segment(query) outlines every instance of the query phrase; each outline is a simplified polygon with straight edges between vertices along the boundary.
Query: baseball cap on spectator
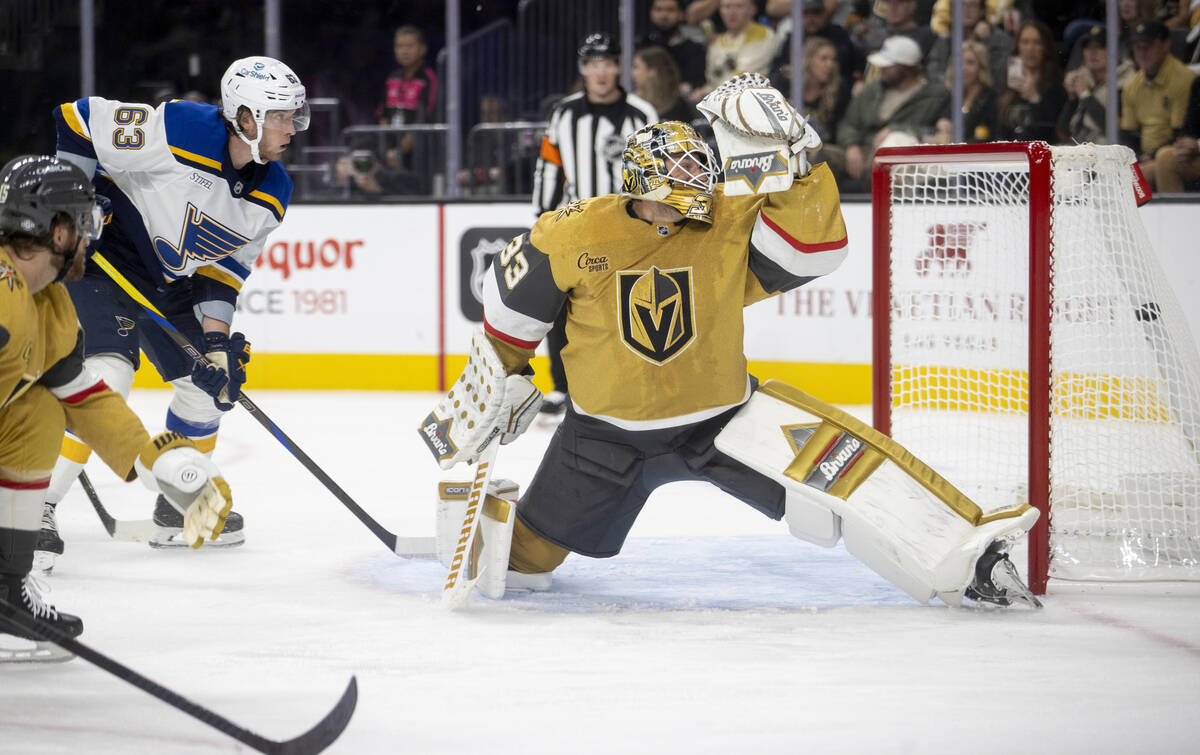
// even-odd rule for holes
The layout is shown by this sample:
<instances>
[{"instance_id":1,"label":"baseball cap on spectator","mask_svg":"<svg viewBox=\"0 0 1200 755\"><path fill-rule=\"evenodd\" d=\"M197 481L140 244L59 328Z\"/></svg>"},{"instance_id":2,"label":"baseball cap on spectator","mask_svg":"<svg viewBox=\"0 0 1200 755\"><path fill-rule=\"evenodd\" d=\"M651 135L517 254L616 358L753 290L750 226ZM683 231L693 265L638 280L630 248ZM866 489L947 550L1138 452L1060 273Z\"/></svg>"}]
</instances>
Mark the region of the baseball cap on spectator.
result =
<instances>
[{"instance_id":1,"label":"baseball cap on spectator","mask_svg":"<svg viewBox=\"0 0 1200 755\"><path fill-rule=\"evenodd\" d=\"M1169 37L1169 33L1165 25L1156 20L1148 20L1138 23L1134 28L1131 35L1131 41L1151 42L1161 40L1167 40Z\"/></svg>"},{"instance_id":2,"label":"baseball cap on spectator","mask_svg":"<svg viewBox=\"0 0 1200 755\"><path fill-rule=\"evenodd\" d=\"M825 9L825 4L824 0L805 0L802 7L802 11L819 11L823 12Z\"/></svg>"},{"instance_id":3,"label":"baseball cap on spectator","mask_svg":"<svg viewBox=\"0 0 1200 755\"><path fill-rule=\"evenodd\" d=\"M920 47L916 41L909 37L901 35L888 37L878 51L869 55L867 59L870 64L880 68L884 68L894 65L917 66L921 64L922 55Z\"/></svg>"},{"instance_id":4,"label":"baseball cap on spectator","mask_svg":"<svg viewBox=\"0 0 1200 755\"><path fill-rule=\"evenodd\" d=\"M1106 31L1105 25L1093 25L1083 34L1079 43L1080 47L1085 47L1090 44L1097 43L1102 46L1107 46Z\"/></svg>"}]
</instances>

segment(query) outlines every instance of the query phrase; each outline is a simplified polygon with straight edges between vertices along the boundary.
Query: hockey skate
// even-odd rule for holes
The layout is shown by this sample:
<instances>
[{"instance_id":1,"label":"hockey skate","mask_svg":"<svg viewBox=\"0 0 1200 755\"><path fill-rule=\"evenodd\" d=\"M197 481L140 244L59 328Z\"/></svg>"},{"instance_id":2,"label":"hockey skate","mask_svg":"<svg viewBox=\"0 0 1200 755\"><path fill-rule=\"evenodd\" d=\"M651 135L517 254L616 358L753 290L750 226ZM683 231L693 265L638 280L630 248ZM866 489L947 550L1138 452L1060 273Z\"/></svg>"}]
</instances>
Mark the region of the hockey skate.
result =
<instances>
[{"instance_id":1,"label":"hockey skate","mask_svg":"<svg viewBox=\"0 0 1200 755\"><path fill-rule=\"evenodd\" d=\"M152 548L161 548L190 547L182 538L183 522L183 515L178 511L161 494L157 497L153 518L154 530L148 542ZM204 544L204 548L217 548L238 546L244 543L245 538L243 530L244 523L241 515L231 510L227 517L223 530L215 540Z\"/></svg>"},{"instance_id":2,"label":"hockey skate","mask_svg":"<svg viewBox=\"0 0 1200 755\"><path fill-rule=\"evenodd\" d=\"M544 396L543 401L539 409L539 413L551 417L560 417L565 411L567 398L567 394L557 390L552 390Z\"/></svg>"},{"instance_id":3,"label":"hockey skate","mask_svg":"<svg viewBox=\"0 0 1200 755\"><path fill-rule=\"evenodd\" d=\"M62 555L64 551L64 542L58 534L56 516L56 504L46 501L44 505L41 528L35 548L33 568L45 575L51 574L58 556Z\"/></svg>"},{"instance_id":4,"label":"hockey skate","mask_svg":"<svg viewBox=\"0 0 1200 755\"><path fill-rule=\"evenodd\" d=\"M83 622L76 616L59 612L51 605L46 602L42 594L43 588L33 576L0 575L0 601L5 602L18 612L41 622L73 638L82 634ZM75 656L51 642L43 640L15 625L0 620L0 663L31 662L59 662L69 660Z\"/></svg>"},{"instance_id":5,"label":"hockey skate","mask_svg":"<svg viewBox=\"0 0 1200 755\"><path fill-rule=\"evenodd\" d=\"M991 544L977 562L974 579L964 592L964 597L978 604L990 604L998 606L1006 606L1021 604L1034 608L1041 608L1042 604L1038 599L1021 580L1016 567L1008 557L1007 544L1000 539Z\"/></svg>"}]
</instances>

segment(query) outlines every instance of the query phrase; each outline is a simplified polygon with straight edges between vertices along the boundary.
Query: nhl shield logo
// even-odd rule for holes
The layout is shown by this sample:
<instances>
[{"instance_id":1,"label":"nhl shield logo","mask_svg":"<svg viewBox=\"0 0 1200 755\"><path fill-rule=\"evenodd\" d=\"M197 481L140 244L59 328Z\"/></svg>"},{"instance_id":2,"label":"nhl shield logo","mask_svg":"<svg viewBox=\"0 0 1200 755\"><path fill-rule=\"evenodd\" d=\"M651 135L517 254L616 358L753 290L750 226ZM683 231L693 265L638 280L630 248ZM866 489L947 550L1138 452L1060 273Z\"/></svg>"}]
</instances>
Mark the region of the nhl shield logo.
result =
<instances>
[{"instance_id":1,"label":"nhl shield logo","mask_svg":"<svg viewBox=\"0 0 1200 755\"><path fill-rule=\"evenodd\" d=\"M692 271L691 267L663 270L653 267L647 271L618 271L617 277L622 341L636 354L654 364L664 364L682 353L696 338L692 294Z\"/></svg>"}]
</instances>

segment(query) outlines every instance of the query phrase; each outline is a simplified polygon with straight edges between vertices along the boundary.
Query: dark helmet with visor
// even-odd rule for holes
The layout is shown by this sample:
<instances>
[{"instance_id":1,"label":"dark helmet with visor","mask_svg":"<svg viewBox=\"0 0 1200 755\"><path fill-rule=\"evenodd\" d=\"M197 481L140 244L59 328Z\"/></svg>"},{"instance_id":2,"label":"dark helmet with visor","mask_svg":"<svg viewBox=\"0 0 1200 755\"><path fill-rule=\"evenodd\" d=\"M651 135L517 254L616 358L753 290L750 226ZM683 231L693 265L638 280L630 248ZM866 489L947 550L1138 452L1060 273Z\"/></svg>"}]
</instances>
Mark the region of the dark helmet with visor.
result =
<instances>
[{"instance_id":1,"label":"dark helmet with visor","mask_svg":"<svg viewBox=\"0 0 1200 755\"><path fill-rule=\"evenodd\" d=\"M99 238L103 223L103 214L96 200L96 195L91 182L81 168L60 158L42 155L24 155L9 161L0 171L0 233L7 235L22 235L44 239L50 232L57 213L64 213L72 219L80 233L92 239Z\"/></svg>"}]
</instances>

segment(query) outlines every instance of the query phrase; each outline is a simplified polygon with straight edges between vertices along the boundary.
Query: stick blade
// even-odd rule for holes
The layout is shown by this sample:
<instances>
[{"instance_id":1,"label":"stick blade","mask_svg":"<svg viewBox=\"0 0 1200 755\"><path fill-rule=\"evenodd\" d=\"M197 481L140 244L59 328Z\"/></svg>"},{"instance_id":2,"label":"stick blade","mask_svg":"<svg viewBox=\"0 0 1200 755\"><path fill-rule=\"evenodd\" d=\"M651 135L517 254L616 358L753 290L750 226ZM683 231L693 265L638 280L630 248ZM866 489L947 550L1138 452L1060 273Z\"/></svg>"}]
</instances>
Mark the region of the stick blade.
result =
<instances>
[{"instance_id":1,"label":"stick blade","mask_svg":"<svg viewBox=\"0 0 1200 755\"><path fill-rule=\"evenodd\" d=\"M358 695L356 677L352 676L340 699L331 711L320 721L309 730L293 739L278 743L268 751L288 755L314 755L323 751L337 739L347 727L356 707Z\"/></svg>"}]
</instances>

